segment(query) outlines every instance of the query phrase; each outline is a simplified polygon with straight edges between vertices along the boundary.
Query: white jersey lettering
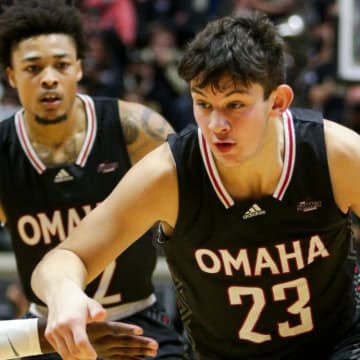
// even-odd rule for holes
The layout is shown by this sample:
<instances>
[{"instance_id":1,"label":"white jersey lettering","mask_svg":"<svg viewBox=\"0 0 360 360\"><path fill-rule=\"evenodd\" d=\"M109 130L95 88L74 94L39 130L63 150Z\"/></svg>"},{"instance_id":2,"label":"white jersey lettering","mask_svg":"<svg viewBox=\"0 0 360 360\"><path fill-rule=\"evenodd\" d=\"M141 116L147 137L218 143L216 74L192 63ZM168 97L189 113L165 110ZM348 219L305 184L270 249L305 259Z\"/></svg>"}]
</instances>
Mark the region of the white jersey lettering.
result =
<instances>
[{"instance_id":1,"label":"white jersey lettering","mask_svg":"<svg viewBox=\"0 0 360 360\"><path fill-rule=\"evenodd\" d=\"M195 259L200 270L206 273L215 274L222 272L227 276L234 276L234 273L241 272L245 276L261 276L266 272L275 275L284 274L294 270L300 270L311 263L318 257L325 258L330 255L324 244L318 235L314 235L308 241L302 240L297 240L284 244L278 244L272 247L259 247L254 257L250 257L248 249L244 248L240 249L235 257L226 249L211 250L202 248L195 251ZM289 246L293 249L288 250ZM300 244L303 243L303 248Z\"/></svg>"},{"instance_id":2,"label":"white jersey lettering","mask_svg":"<svg viewBox=\"0 0 360 360\"><path fill-rule=\"evenodd\" d=\"M89 213L92 209L90 205L83 205L80 209L72 208L67 209L67 213L64 217L59 209L54 211L49 215L43 212L32 215L24 215L19 218L17 224L17 229L20 237L24 243L30 246L35 246L41 242L45 244L56 244L66 239L66 238L80 222L83 217Z\"/></svg>"}]
</instances>

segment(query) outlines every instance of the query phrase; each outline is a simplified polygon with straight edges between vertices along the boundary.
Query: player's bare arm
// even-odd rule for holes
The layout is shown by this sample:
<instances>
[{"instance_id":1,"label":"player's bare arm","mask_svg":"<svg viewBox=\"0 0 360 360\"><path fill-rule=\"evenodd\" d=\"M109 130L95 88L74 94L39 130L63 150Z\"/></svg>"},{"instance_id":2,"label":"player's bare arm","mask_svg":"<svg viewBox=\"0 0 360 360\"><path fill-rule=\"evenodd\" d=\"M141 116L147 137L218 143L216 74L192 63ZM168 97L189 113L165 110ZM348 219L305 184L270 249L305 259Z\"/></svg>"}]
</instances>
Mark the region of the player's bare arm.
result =
<instances>
[{"instance_id":1,"label":"player's bare arm","mask_svg":"<svg viewBox=\"0 0 360 360\"><path fill-rule=\"evenodd\" d=\"M86 357L93 357L94 353L84 329L83 324L103 319L105 315L104 311L96 301L87 297L81 290L84 286L98 275L108 263L124 251L137 239L159 220L164 222L173 228L177 220L178 204L178 192L176 172L175 166L167 143L160 146L142 159L128 171L108 198L86 216L66 240L57 247L49 252L45 256L35 269L32 278L32 286L36 294L48 305L50 310L48 319L47 338L59 351L63 357L78 352L79 346ZM64 270L58 277L56 269L59 265ZM65 334L58 329L72 329ZM57 266L48 266L49 261ZM64 300L69 305L64 309ZM62 298L59 294L66 294L66 298ZM75 319L73 314L77 315Z\"/></svg>"},{"instance_id":2,"label":"player's bare arm","mask_svg":"<svg viewBox=\"0 0 360 360\"><path fill-rule=\"evenodd\" d=\"M165 142L168 135L174 132L172 128L166 120L161 115L150 108L141 104L140 104L119 100L119 109L120 117L125 139L130 157L131 163L133 164L140 160L143 156L160 145Z\"/></svg>"},{"instance_id":3,"label":"player's bare arm","mask_svg":"<svg viewBox=\"0 0 360 360\"><path fill-rule=\"evenodd\" d=\"M73 232L71 237L59 245L59 249L71 250L81 258L86 268L87 274L86 282L91 281L102 271L103 267L124 251L137 239L158 221L162 221L173 228L176 224L178 205L177 201L178 197L176 170L167 143L162 145L147 155L132 167L116 187L110 196L103 201L98 207L87 216ZM103 256L99 259L98 252L101 251ZM98 238L103 239L100 247Z\"/></svg>"},{"instance_id":4,"label":"player's bare arm","mask_svg":"<svg viewBox=\"0 0 360 360\"><path fill-rule=\"evenodd\" d=\"M335 199L337 204L342 212L347 213L351 208L360 217L360 189L357 182L360 177L360 137L357 133L350 129L333 122L325 120L325 137L327 152L330 173Z\"/></svg>"},{"instance_id":5,"label":"player's bare arm","mask_svg":"<svg viewBox=\"0 0 360 360\"><path fill-rule=\"evenodd\" d=\"M78 227L74 229L70 237L65 240L45 256L34 271L32 285L37 295L47 303L49 299L43 292L44 288L52 289L57 293L56 289L58 285L51 280L47 287L43 286L43 281L47 282L47 275L52 270L46 266L48 259L57 257L65 271L59 276L59 280L75 277L74 283L81 287L98 275L107 264L120 254L152 226L158 221L163 221L171 227L175 226L178 208L178 195L176 170L167 144L163 144L134 165L122 179L108 198L107 198L81 221ZM72 267L64 265L68 260ZM72 272L66 271L68 267ZM101 251L102 257L98 256Z\"/></svg>"}]
</instances>

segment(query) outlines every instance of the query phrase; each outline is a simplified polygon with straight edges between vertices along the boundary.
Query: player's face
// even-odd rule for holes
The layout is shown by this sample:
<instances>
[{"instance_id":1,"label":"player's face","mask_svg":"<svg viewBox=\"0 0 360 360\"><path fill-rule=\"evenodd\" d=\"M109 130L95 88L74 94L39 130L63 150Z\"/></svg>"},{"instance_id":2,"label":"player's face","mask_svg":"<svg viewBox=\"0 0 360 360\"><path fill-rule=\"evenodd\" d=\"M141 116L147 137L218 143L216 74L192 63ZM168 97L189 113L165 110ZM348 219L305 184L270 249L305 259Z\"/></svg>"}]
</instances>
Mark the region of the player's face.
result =
<instances>
[{"instance_id":1,"label":"player's face","mask_svg":"<svg viewBox=\"0 0 360 360\"><path fill-rule=\"evenodd\" d=\"M25 115L35 119L42 119L43 122L57 122L66 117L73 105L77 88L77 83L82 78L81 61L76 58L76 48L72 38L64 34L47 34L28 38L22 41L13 49L11 59L11 66L7 70L7 74L10 84L17 89L20 101L25 110Z\"/></svg>"},{"instance_id":2,"label":"player's face","mask_svg":"<svg viewBox=\"0 0 360 360\"><path fill-rule=\"evenodd\" d=\"M249 87L245 87L240 84L236 84L228 76L224 76L220 83L220 90L212 88L210 85L204 88L199 88L195 79L191 83L191 92L193 100L194 115L197 123L210 146L216 160L224 166L228 167L236 166L249 159L256 154L261 147L265 137L273 102L271 95L268 99L264 99L263 88L258 84L253 84Z\"/></svg>"}]
</instances>

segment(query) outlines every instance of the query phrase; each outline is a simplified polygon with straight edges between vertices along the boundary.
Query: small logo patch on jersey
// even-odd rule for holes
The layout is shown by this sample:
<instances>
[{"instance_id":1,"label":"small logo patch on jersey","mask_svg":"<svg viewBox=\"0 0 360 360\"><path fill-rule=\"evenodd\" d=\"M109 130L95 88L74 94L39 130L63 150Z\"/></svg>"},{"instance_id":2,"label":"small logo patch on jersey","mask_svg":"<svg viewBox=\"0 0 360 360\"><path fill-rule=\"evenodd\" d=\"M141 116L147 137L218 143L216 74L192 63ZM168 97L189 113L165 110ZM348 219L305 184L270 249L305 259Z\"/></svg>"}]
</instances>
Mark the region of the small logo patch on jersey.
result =
<instances>
[{"instance_id":1,"label":"small logo patch on jersey","mask_svg":"<svg viewBox=\"0 0 360 360\"><path fill-rule=\"evenodd\" d=\"M115 171L118 167L119 166L118 162L113 162L109 163L102 163L98 165L97 170L98 173L107 173Z\"/></svg>"},{"instance_id":2,"label":"small logo patch on jersey","mask_svg":"<svg viewBox=\"0 0 360 360\"><path fill-rule=\"evenodd\" d=\"M266 214L266 211L260 208L260 207L258 204L254 203L245 213L243 216L244 221L245 220L253 217L262 215Z\"/></svg>"},{"instance_id":3,"label":"small logo patch on jersey","mask_svg":"<svg viewBox=\"0 0 360 360\"><path fill-rule=\"evenodd\" d=\"M74 178L69 172L64 169L60 169L58 173L56 175L54 179L55 184L56 183L59 183L73 180Z\"/></svg>"},{"instance_id":4,"label":"small logo patch on jersey","mask_svg":"<svg viewBox=\"0 0 360 360\"><path fill-rule=\"evenodd\" d=\"M297 211L305 212L312 211L319 209L322 205L322 201L306 201L306 200L298 203L297 207Z\"/></svg>"}]
</instances>

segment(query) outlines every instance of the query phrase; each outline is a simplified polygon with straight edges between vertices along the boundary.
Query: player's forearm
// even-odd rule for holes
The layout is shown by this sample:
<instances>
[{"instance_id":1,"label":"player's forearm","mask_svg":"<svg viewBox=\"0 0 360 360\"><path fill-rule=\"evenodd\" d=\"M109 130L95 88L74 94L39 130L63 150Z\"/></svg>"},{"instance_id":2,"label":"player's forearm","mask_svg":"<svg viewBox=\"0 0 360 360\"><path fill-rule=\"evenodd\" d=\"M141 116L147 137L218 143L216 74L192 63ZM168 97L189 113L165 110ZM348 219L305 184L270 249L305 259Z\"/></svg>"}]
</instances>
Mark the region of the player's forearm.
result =
<instances>
[{"instance_id":1,"label":"player's forearm","mask_svg":"<svg viewBox=\"0 0 360 360\"><path fill-rule=\"evenodd\" d=\"M79 257L74 253L67 250L56 248L47 253L41 261L37 265L32 275L31 284L36 295L47 304L53 295L56 296L60 288L69 283L73 285L75 284L81 288L84 288L86 282L87 272L83 263Z\"/></svg>"}]
</instances>

